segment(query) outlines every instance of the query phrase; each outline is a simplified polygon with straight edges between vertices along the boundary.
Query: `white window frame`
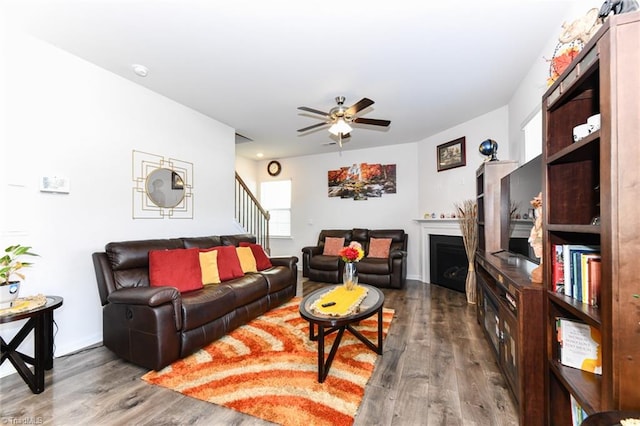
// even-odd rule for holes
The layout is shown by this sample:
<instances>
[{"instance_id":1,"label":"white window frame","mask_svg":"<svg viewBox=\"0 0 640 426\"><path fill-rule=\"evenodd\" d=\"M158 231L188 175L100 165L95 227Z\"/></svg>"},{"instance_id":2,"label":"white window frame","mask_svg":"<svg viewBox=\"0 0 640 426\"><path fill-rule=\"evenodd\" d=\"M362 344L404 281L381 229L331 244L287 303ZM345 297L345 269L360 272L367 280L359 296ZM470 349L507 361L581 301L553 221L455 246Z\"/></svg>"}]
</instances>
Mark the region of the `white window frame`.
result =
<instances>
[{"instance_id":1,"label":"white window frame","mask_svg":"<svg viewBox=\"0 0 640 426\"><path fill-rule=\"evenodd\" d=\"M291 179L285 179L283 180L274 180L264 181L260 183L260 202L264 209L270 212L271 218L269 228L269 236L275 238L291 238L291 200L292 184ZM285 186L282 184L288 184L289 193L281 198L269 199L272 190L278 186ZM278 224L278 218L283 220Z\"/></svg>"},{"instance_id":2,"label":"white window frame","mask_svg":"<svg viewBox=\"0 0 640 426\"><path fill-rule=\"evenodd\" d=\"M537 110L532 112L521 128L524 133L524 159L523 164L538 156L542 153L543 130L542 115L542 109L538 108Z\"/></svg>"}]
</instances>

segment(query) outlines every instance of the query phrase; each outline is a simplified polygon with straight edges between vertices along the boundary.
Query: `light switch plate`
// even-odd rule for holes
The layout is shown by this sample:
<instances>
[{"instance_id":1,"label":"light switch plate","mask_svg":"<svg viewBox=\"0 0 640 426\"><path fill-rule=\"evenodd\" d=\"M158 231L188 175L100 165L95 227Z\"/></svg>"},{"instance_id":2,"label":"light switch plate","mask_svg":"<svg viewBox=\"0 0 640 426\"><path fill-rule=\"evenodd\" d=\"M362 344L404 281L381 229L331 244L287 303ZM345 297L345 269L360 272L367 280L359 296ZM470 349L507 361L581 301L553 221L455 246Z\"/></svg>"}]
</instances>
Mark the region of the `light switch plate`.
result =
<instances>
[{"instance_id":1,"label":"light switch plate","mask_svg":"<svg viewBox=\"0 0 640 426\"><path fill-rule=\"evenodd\" d=\"M69 177L51 176L43 176L40 181L40 192L70 193L69 184Z\"/></svg>"}]
</instances>

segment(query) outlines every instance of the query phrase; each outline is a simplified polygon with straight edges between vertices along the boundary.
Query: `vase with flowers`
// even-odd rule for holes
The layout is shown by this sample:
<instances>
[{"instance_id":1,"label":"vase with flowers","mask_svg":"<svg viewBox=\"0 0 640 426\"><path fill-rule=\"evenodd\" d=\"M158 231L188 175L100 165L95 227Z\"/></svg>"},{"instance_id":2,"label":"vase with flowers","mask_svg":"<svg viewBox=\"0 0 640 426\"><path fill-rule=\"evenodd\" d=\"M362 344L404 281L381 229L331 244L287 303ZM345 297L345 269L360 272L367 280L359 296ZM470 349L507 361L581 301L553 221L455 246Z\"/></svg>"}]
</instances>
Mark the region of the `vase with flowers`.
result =
<instances>
[{"instance_id":1,"label":"vase with flowers","mask_svg":"<svg viewBox=\"0 0 640 426\"><path fill-rule=\"evenodd\" d=\"M532 270L531 277L532 282L538 283L542 283L542 248L543 238L542 215L542 193L540 193L530 201L534 214L534 225L530 233L528 241L534 252L535 257L540 258L540 265Z\"/></svg>"},{"instance_id":2,"label":"vase with flowers","mask_svg":"<svg viewBox=\"0 0 640 426\"><path fill-rule=\"evenodd\" d=\"M351 290L358 284L358 277L356 265L364 256L364 251L360 243L354 241L349 244L349 246L344 247L340 250L339 255L344 263L345 263L343 275L343 284L347 290Z\"/></svg>"},{"instance_id":3,"label":"vase with flowers","mask_svg":"<svg viewBox=\"0 0 640 426\"><path fill-rule=\"evenodd\" d=\"M31 252L29 246L15 245L5 248L5 254L0 259L0 309L9 308L14 300L18 297L20 286L20 281L12 278L24 279L26 277L19 271L24 268L32 265L32 263L20 261L21 256L37 256L37 254Z\"/></svg>"}]
</instances>

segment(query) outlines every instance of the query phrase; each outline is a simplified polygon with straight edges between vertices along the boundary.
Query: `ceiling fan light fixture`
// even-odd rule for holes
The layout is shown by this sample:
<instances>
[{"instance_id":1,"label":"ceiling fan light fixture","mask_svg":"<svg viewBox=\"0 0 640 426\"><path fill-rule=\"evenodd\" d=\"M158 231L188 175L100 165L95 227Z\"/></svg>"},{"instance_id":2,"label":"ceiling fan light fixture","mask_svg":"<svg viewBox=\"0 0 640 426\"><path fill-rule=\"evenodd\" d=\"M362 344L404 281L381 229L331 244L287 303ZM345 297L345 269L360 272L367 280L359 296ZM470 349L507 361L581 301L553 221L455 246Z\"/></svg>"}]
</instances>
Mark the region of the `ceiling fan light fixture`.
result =
<instances>
[{"instance_id":1,"label":"ceiling fan light fixture","mask_svg":"<svg viewBox=\"0 0 640 426\"><path fill-rule=\"evenodd\" d=\"M346 134L351 132L352 130L351 126L349 126L343 118L338 118L338 120L329 128L329 132L336 136L340 134Z\"/></svg>"}]
</instances>

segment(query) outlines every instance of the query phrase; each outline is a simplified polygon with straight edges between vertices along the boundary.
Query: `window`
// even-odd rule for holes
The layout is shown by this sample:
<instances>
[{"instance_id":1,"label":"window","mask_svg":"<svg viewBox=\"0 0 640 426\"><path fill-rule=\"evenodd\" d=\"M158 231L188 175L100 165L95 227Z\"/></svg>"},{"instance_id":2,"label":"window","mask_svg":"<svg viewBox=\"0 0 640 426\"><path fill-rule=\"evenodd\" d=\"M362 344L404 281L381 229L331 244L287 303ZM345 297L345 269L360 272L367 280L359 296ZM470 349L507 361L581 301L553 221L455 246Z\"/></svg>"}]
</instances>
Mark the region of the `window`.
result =
<instances>
[{"instance_id":1,"label":"window","mask_svg":"<svg viewBox=\"0 0 640 426\"><path fill-rule=\"evenodd\" d=\"M270 212L269 232L272 237L291 237L291 219L290 215L291 201L291 180L283 180L281 181L270 181L261 183L260 192L260 201L264 209Z\"/></svg>"},{"instance_id":2,"label":"window","mask_svg":"<svg viewBox=\"0 0 640 426\"><path fill-rule=\"evenodd\" d=\"M527 162L542 153L542 111L540 108L534 115L533 114L523 127L525 149L524 162Z\"/></svg>"}]
</instances>

